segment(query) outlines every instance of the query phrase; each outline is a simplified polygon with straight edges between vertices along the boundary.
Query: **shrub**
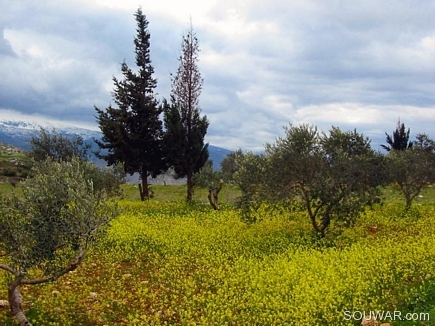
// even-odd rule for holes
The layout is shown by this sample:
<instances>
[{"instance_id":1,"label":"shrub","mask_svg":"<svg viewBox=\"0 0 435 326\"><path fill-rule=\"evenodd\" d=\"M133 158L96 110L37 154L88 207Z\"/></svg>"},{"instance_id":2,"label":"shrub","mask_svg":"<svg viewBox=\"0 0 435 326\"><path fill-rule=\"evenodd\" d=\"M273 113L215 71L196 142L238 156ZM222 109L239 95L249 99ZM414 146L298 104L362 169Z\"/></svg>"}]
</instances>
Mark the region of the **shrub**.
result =
<instances>
[{"instance_id":1,"label":"shrub","mask_svg":"<svg viewBox=\"0 0 435 326\"><path fill-rule=\"evenodd\" d=\"M3 175L9 177L14 177L18 174L17 173L14 169L4 168L3 171Z\"/></svg>"},{"instance_id":2,"label":"shrub","mask_svg":"<svg viewBox=\"0 0 435 326\"><path fill-rule=\"evenodd\" d=\"M22 186L23 193L21 197L13 193L10 197L0 197L0 268L9 273L11 277L8 285L9 293L9 299L12 315L16 317L21 325L31 325L22 311L22 297L20 291L20 286L50 282L77 268L83 261L85 253L115 215L116 211L112 205L106 201L106 193L104 189L95 189L91 179L86 175L86 171L92 170L93 166L89 163L73 157L70 162L55 162L48 160L36 164L32 171L32 178L27 179Z\"/></svg>"}]
</instances>

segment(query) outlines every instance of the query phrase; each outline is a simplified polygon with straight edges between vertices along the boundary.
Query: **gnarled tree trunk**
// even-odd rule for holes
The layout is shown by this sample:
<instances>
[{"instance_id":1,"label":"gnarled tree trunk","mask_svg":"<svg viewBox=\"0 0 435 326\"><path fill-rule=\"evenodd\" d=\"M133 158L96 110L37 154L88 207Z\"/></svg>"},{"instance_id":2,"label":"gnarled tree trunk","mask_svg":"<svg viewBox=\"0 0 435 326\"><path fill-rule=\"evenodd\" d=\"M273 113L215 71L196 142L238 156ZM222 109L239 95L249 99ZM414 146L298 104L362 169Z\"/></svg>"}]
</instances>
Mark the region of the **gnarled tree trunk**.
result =
<instances>
[{"instance_id":1,"label":"gnarled tree trunk","mask_svg":"<svg viewBox=\"0 0 435 326\"><path fill-rule=\"evenodd\" d=\"M8 290L8 298L10 306L12 316L18 320L20 326L31 326L31 324L26 317L22 309L22 296L19 290L19 286L21 285L22 276L17 276L14 281L10 283Z\"/></svg>"},{"instance_id":2,"label":"gnarled tree trunk","mask_svg":"<svg viewBox=\"0 0 435 326\"><path fill-rule=\"evenodd\" d=\"M209 186L209 191L208 198L211 206L216 210L220 209L219 208L218 203L218 195L222 188L224 183L222 179L220 179L218 187L214 187L214 184L211 184L210 188Z\"/></svg>"}]
</instances>

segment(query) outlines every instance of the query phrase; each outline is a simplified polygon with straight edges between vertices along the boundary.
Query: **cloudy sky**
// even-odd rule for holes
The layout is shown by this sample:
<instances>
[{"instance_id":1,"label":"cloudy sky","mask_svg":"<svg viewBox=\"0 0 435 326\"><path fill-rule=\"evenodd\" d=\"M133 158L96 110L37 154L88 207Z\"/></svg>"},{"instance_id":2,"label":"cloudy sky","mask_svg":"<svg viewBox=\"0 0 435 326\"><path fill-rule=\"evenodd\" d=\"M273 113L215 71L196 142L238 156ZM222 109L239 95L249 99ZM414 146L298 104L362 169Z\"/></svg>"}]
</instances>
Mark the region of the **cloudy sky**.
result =
<instances>
[{"instance_id":1,"label":"cloudy sky","mask_svg":"<svg viewBox=\"0 0 435 326\"><path fill-rule=\"evenodd\" d=\"M3 0L0 4L0 117L28 117L59 120L96 129L94 105L104 109L111 101L112 76L120 77L120 64L124 59L130 66L134 66L133 41L136 26L133 14L140 5L148 20L151 37L151 57L158 83L158 99L170 96L170 73L177 71L182 35L188 30L190 17L200 42L200 68L205 81L200 100L201 111L208 116L210 123L206 140L215 146L260 150L265 143L283 135L283 126L288 124L311 123L326 131L333 125L345 130L356 129L372 139L375 147L384 141L386 131L392 133L399 117L413 133L425 132L435 139L435 0L366 0L362 1L330 0L187 0L183 1L169 0L148 1L140 0Z\"/></svg>"}]
</instances>

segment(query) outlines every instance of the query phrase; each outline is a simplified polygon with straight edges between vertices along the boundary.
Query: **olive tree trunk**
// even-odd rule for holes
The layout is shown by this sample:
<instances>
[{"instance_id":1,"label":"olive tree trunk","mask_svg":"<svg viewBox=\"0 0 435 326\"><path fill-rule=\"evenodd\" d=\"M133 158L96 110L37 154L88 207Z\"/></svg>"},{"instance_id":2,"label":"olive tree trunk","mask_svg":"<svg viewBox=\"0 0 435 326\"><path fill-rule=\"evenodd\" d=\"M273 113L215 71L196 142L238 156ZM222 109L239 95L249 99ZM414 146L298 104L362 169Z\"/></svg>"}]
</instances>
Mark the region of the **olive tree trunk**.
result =
<instances>
[{"instance_id":1,"label":"olive tree trunk","mask_svg":"<svg viewBox=\"0 0 435 326\"><path fill-rule=\"evenodd\" d=\"M219 204L218 195L222 188L224 183L222 179L219 181L219 185L218 187L214 187L213 183L209 188L209 192L208 197L210 205L212 206L214 210L218 210L219 208Z\"/></svg>"},{"instance_id":2,"label":"olive tree trunk","mask_svg":"<svg viewBox=\"0 0 435 326\"><path fill-rule=\"evenodd\" d=\"M31 326L31 324L25 315L22 309L22 296L19 290L19 285L20 287L23 276L17 276L14 281L10 283L8 290L8 298L10 306L11 314L14 317L18 320L20 326Z\"/></svg>"}]
</instances>

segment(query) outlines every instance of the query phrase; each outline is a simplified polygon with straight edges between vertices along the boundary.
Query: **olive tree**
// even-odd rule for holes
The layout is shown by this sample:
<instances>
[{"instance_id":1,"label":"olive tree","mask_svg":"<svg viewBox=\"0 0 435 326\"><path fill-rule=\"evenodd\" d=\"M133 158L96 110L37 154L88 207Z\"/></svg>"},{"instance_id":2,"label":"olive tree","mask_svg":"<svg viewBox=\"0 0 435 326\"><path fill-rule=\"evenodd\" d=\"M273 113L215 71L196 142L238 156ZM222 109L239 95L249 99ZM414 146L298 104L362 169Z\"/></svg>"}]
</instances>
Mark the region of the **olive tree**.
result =
<instances>
[{"instance_id":1,"label":"olive tree","mask_svg":"<svg viewBox=\"0 0 435 326\"><path fill-rule=\"evenodd\" d=\"M238 149L237 151L227 154L225 158L220 162L220 168L222 176L222 179L227 183L231 183L235 180L233 180L234 173L238 170L238 166L236 162L237 155L238 156L243 154L241 149Z\"/></svg>"},{"instance_id":2,"label":"olive tree","mask_svg":"<svg viewBox=\"0 0 435 326\"><path fill-rule=\"evenodd\" d=\"M197 172L193 176L193 181L194 187L204 188L208 188L208 199L210 204L214 210L219 210L219 194L223 187L224 183L221 172L214 171L213 167L213 163L211 160L207 160L203 167Z\"/></svg>"},{"instance_id":3,"label":"olive tree","mask_svg":"<svg viewBox=\"0 0 435 326\"><path fill-rule=\"evenodd\" d=\"M413 200L420 194L424 187L431 183L435 182L435 142L424 134L418 134L412 147L398 151L390 151L387 156L386 159L390 181L397 184L405 199L405 209L407 210L411 208Z\"/></svg>"},{"instance_id":4,"label":"olive tree","mask_svg":"<svg viewBox=\"0 0 435 326\"><path fill-rule=\"evenodd\" d=\"M49 158L60 161L66 161L70 160L74 157L79 157L85 160L89 158L89 152L91 145L86 143L81 135L73 135L68 136L63 134L55 129L49 130L42 127L32 136L29 142L31 148L29 155L36 161L43 161Z\"/></svg>"},{"instance_id":5,"label":"olive tree","mask_svg":"<svg viewBox=\"0 0 435 326\"><path fill-rule=\"evenodd\" d=\"M243 160L239 161L239 170L236 174L242 192L251 202L261 200L272 202L295 200L301 201L307 213L314 230L322 237L333 220L346 225L352 225L357 217L364 211L365 205L373 202L378 192L377 187L384 180L381 155L376 153L371 149L369 139L355 131L344 132L334 126L328 133L321 132L314 126L305 124L298 126L291 126L285 129L286 137L278 138L274 144L266 144L266 155L254 157L251 153ZM257 177L249 177L254 173Z\"/></svg>"},{"instance_id":6,"label":"olive tree","mask_svg":"<svg viewBox=\"0 0 435 326\"><path fill-rule=\"evenodd\" d=\"M63 134L55 129L48 130L41 127L32 137L30 141L31 148L29 155L35 162L43 161L50 159L56 161L71 161L74 157L84 161L89 160L89 152L91 145L85 142L82 136L78 135L68 136ZM120 185L125 182L125 174L123 164L115 162L112 166L102 169L93 164L81 164L86 178L90 178L93 183L94 191L100 191L104 189L109 195L118 195L120 192Z\"/></svg>"},{"instance_id":7,"label":"olive tree","mask_svg":"<svg viewBox=\"0 0 435 326\"><path fill-rule=\"evenodd\" d=\"M20 286L38 284L54 281L67 273L76 269L84 259L85 253L106 228L109 222L115 215L117 210L115 206L106 201L105 191L95 189L91 180L86 177L85 171L90 163L76 158L66 162L59 162L48 160L37 163L32 171L32 176L22 183L22 194L0 197L0 269L8 273L8 299L12 315L16 318L21 325L30 325L22 308L22 296L20 292Z\"/></svg>"},{"instance_id":8,"label":"olive tree","mask_svg":"<svg viewBox=\"0 0 435 326\"><path fill-rule=\"evenodd\" d=\"M269 185L268 179L272 171L268 161L268 157L263 154L255 154L250 151L243 153L239 153L236 157L236 162L238 169L233 176L234 181L241 191L241 195L237 204L241 209L243 221L251 223L256 221L256 215L251 213L256 210L257 210L260 205L268 200L273 189Z\"/></svg>"},{"instance_id":9,"label":"olive tree","mask_svg":"<svg viewBox=\"0 0 435 326\"><path fill-rule=\"evenodd\" d=\"M101 168L94 164L88 163L82 163L83 173L84 171L84 177L92 181L94 193L95 192L102 194L103 192L105 196L113 197L121 197L122 193L121 185L125 183L125 178L126 174L124 171L123 165L120 163L107 167Z\"/></svg>"}]
</instances>

